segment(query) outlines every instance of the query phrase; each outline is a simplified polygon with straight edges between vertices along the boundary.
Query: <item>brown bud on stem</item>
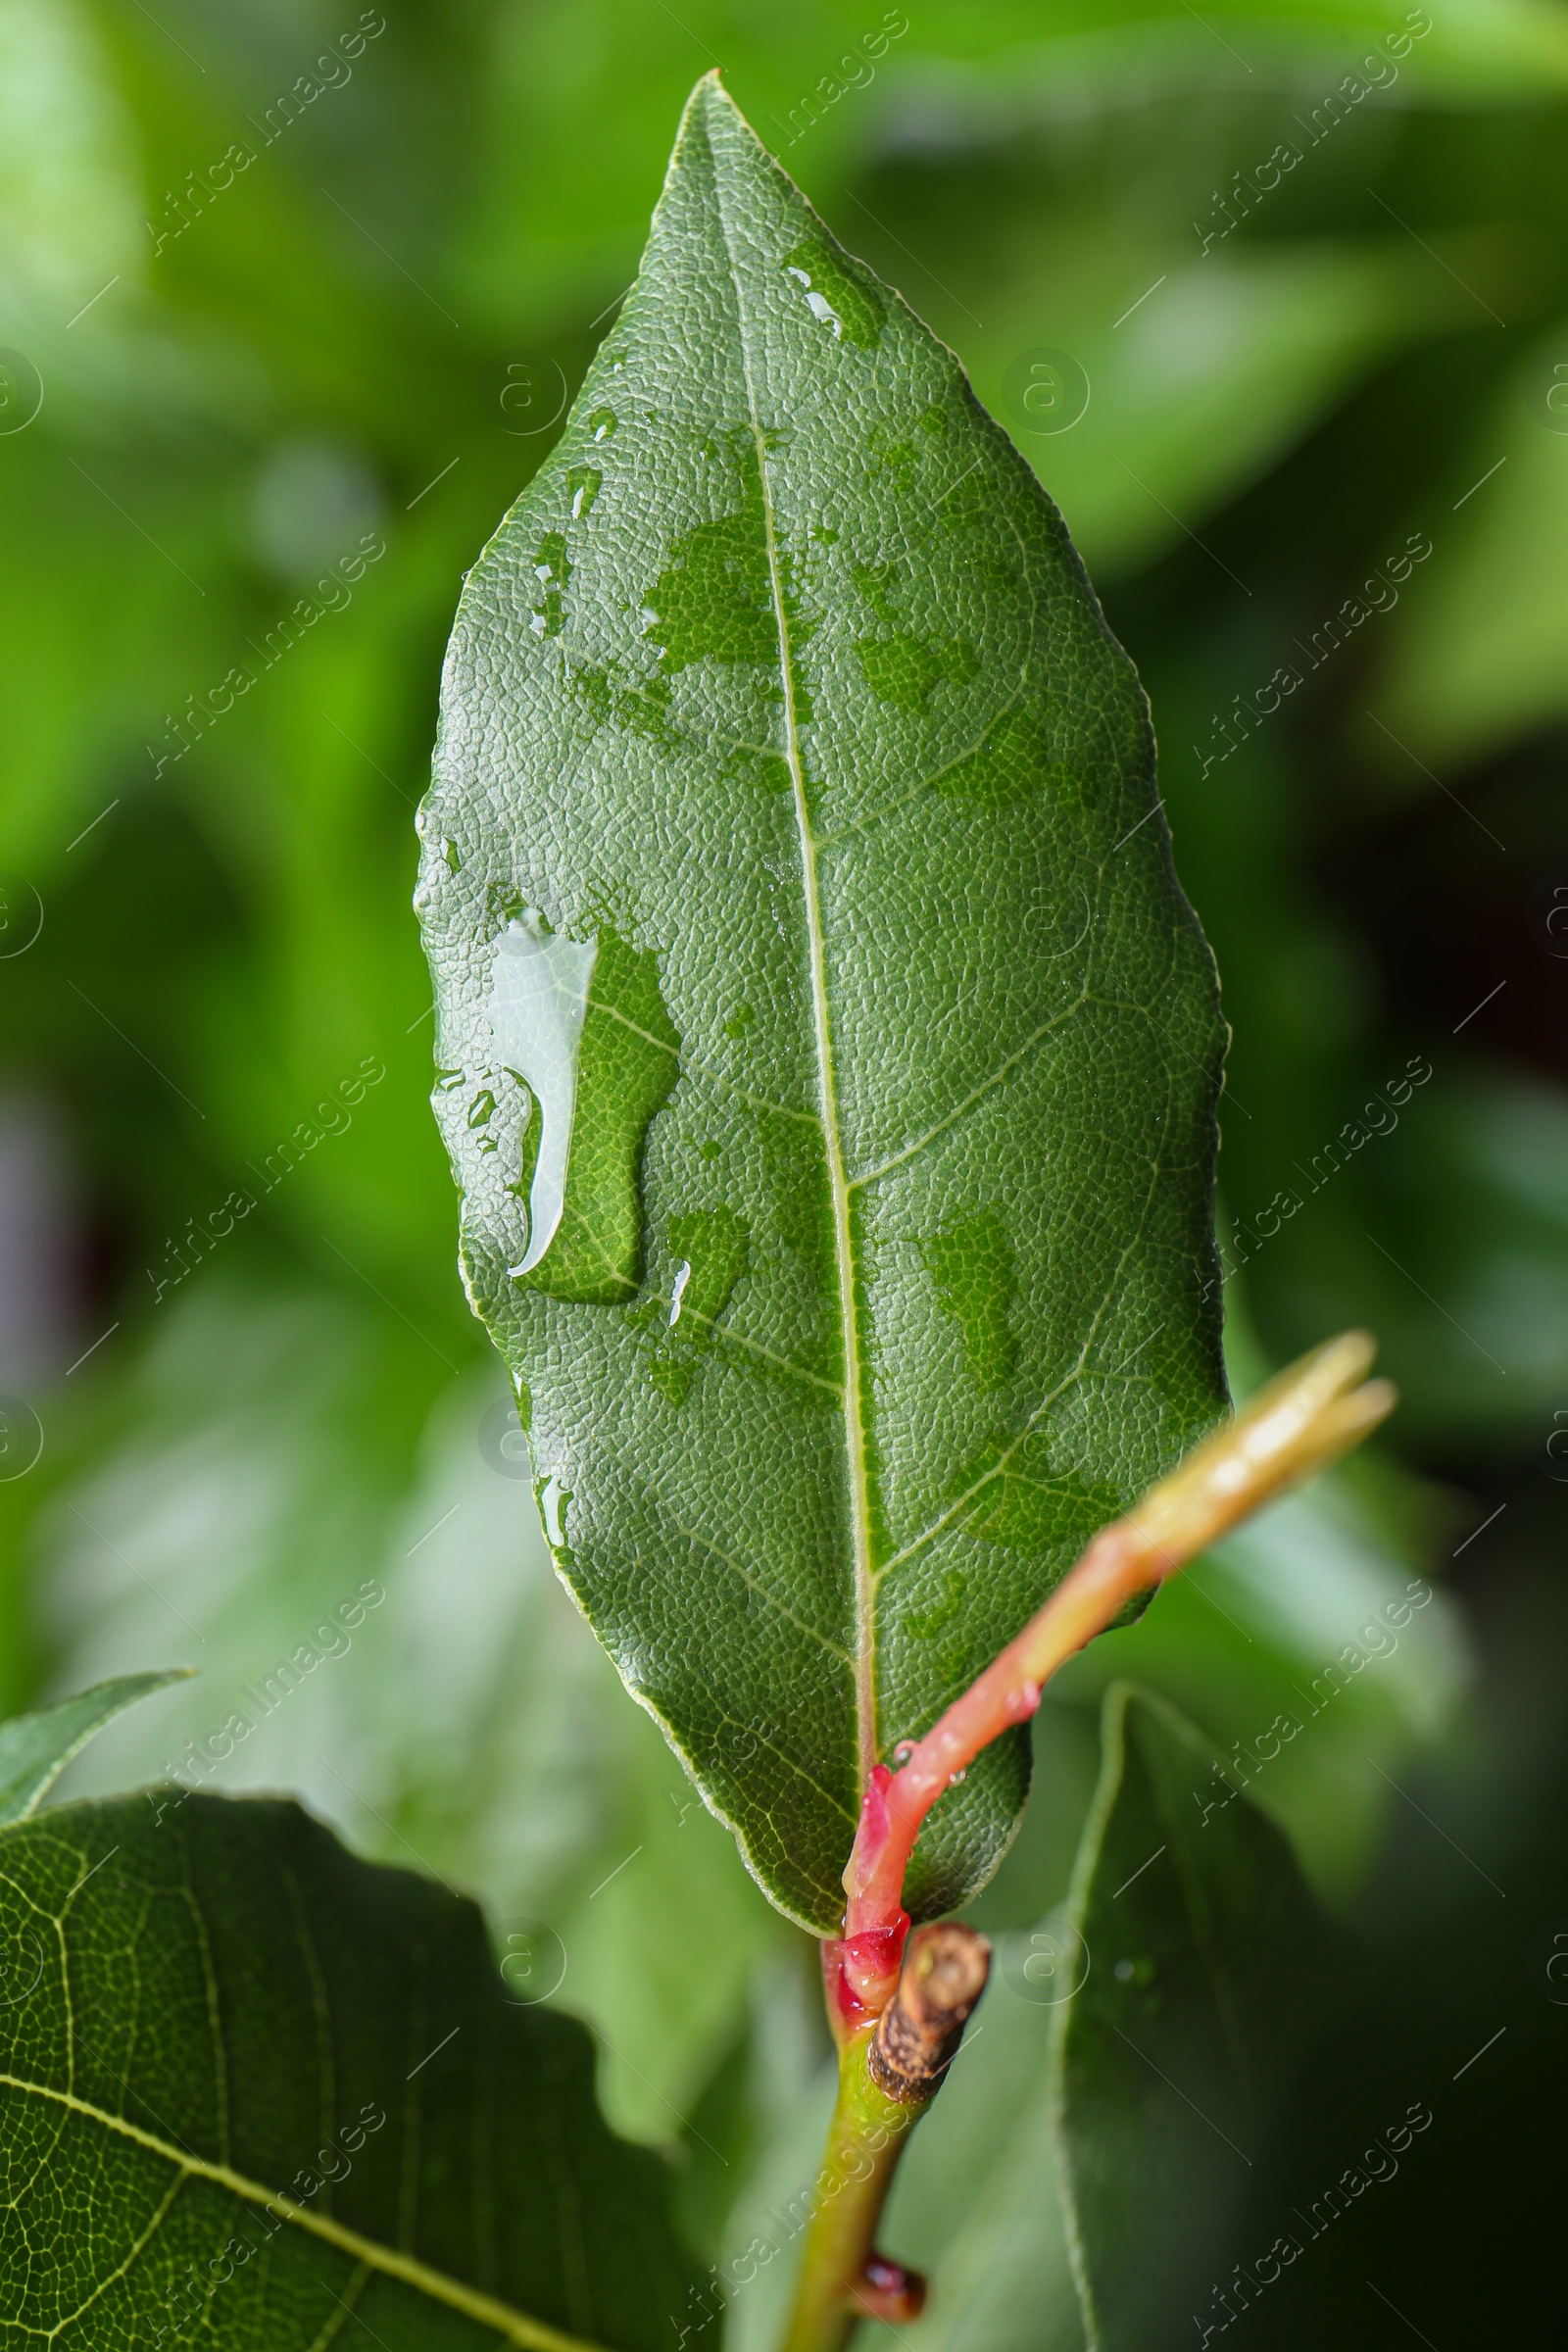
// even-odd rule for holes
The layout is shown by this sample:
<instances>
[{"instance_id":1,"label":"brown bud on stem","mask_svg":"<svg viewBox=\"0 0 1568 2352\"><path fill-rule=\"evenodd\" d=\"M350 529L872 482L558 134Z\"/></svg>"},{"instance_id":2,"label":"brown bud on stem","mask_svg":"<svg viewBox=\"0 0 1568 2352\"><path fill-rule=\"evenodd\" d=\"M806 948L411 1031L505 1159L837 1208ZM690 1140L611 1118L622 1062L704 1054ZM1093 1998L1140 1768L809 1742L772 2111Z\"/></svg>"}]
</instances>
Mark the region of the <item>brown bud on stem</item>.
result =
<instances>
[{"instance_id":1,"label":"brown bud on stem","mask_svg":"<svg viewBox=\"0 0 1568 2352\"><path fill-rule=\"evenodd\" d=\"M875 2252L868 2257L859 2276L851 2288L850 2299L855 2308L866 2317L896 2326L910 2324L922 2314L927 2296L927 2283L923 2276Z\"/></svg>"},{"instance_id":2,"label":"brown bud on stem","mask_svg":"<svg viewBox=\"0 0 1568 2352\"><path fill-rule=\"evenodd\" d=\"M911 1936L897 1992L881 2016L866 2055L873 2082L891 2098L903 2102L924 2101L934 2094L941 2076L956 2052L965 2024L985 1989L992 1948L986 1938L960 1923L947 1922L922 1927Z\"/></svg>"}]
</instances>

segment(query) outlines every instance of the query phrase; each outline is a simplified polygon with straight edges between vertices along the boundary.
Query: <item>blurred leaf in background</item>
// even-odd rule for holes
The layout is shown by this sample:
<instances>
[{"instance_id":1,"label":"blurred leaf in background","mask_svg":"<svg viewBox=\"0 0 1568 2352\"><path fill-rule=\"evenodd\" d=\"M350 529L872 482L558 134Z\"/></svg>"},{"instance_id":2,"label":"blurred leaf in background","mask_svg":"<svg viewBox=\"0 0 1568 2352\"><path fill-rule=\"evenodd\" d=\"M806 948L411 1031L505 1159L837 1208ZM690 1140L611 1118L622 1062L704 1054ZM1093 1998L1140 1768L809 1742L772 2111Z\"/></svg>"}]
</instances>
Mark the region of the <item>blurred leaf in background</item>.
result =
<instances>
[{"instance_id":1,"label":"blurred leaf in background","mask_svg":"<svg viewBox=\"0 0 1568 2352\"><path fill-rule=\"evenodd\" d=\"M808 1948L770 1913L549 1573L504 1383L469 1320L455 1274L457 1205L429 1114L429 997L408 903L443 646L464 571L531 472L635 267L681 101L711 64L827 218L951 342L1057 500L1152 697L1179 869L1217 952L1236 1039L1224 1110L1221 1232L1237 1389L1336 1326L1369 1323L1407 1400L1380 1451L1230 1543L1065 1677L1038 1722L1036 1798L977 1919L1023 1943L1061 1898L1095 1777L1098 1692L1130 1671L1190 1713L1293 1836L1316 1888L1360 1925L1381 1972L1360 2034L1321 2053L1298 2148L1260 2168L1259 2203L1367 2128L1384 2089L1447 2098L1420 2197L1397 2185L1274 2299L1273 2340L1389 2341L1379 2288L1435 2340L1477 2340L1531 2312L1531 2264L1499 2288L1468 2253L1494 2226L1526 2242L1550 2167L1532 2088L1562 2056L1560 2019L1530 1975L1530 1936L1567 1909L1562 1494L1568 1472L1568 614L1559 519L1568 510L1568 24L1553 0L1360 4L802 6L424 0L415 8L0 0L0 644L9 729L0 808L0 1694L7 1709L123 1671L195 1664L200 1674L113 1725L64 1786L83 1791L173 1768L193 1786L296 1789L362 1848L482 1891L514 1981L591 2018L612 2116L671 2151L705 2260L808 2170L788 2124L821 2049ZM942 2259L922 2339L1072 2343L1030 2007L998 1989L986 2033L922 2136L900 2196ZM940 2217L941 2184L1008 2094L1019 2101L996 2186ZM291 1658L295 1679L223 1756L181 1765ZM1459 2152L1482 2136L1501 2153L1482 2185ZM1436 1596L1393 1626L1412 1579Z\"/></svg>"}]
</instances>

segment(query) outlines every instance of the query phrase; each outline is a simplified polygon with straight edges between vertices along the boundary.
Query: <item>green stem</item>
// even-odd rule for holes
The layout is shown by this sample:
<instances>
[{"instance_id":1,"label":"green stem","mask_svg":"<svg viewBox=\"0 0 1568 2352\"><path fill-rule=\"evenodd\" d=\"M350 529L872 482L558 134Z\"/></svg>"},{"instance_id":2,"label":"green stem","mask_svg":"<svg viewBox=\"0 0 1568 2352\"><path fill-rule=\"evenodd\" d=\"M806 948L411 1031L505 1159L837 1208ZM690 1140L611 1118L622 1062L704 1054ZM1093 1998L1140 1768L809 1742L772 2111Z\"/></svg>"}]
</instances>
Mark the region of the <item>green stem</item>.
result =
<instances>
[{"instance_id":1,"label":"green stem","mask_svg":"<svg viewBox=\"0 0 1568 2352\"><path fill-rule=\"evenodd\" d=\"M1351 1332L1307 1354L1256 1394L1234 1420L1192 1451L1126 1515L1104 1528L1030 1622L914 1746L899 1770L873 1764L844 1883L849 1897L843 1935L823 1941L829 2020L841 2052L839 2091L804 2251L791 2324L781 2352L839 2352L859 2317L911 2317L918 2311L924 2282L873 2258L875 2230L908 2132L930 2099L890 2099L867 2070L867 2050L890 2001L904 1998L899 1970L909 1920L902 1908L905 1872L926 1814L986 1744L1035 1712L1045 1682L1138 1592L1152 1589L1251 1511L1353 1446L1393 1408L1396 1394L1385 1380L1360 1384L1375 1351L1367 1334ZM900 2065L906 2082L938 2082L984 1984L989 1945L955 1924L946 1934L970 1937L969 1982L930 1951L904 1974L917 1982L900 2037L914 2054L948 2048L934 2074ZM932 1984L947 1967L949 1985L940 2001L921 1989L923 1968Z\"/></svg>"},{"instance_id":2,"label":"green stem","mask_svg":"<svg viewBox=\"0 0 1568 2352\"><path fill-rule=\"evenodd\" d=\"M839 2352L857 2323L874 2312L856 2295L873 2252L875 2232L906 2137L930 2101L901 2102L887 2097L873 2081L865 2062L874 2025L841 2037L839 2089L814 2194L790 2325L780 2352Z\"/></svg>"}]
</instances>

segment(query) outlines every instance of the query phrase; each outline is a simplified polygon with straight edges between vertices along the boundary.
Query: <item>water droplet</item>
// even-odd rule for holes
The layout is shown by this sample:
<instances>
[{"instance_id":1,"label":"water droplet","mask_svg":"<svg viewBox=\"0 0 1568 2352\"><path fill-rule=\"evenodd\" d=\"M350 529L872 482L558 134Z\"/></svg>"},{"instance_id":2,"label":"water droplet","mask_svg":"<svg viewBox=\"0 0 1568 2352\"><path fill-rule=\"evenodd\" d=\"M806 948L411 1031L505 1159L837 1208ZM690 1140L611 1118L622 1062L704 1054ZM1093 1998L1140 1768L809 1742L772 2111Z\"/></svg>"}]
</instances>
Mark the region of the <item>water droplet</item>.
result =
<instances>
[{"instance_id":1,"label":"water droplet","mask_svg":"<svg viewBox=\"0 0 1568 2352\"><path fill-rule=\"evenodd\" d=\"M1114 1964L1113 1975L1118 1982L1124 1983L1130 1980L1135 1972L1135 1965L1130 1959L1122 1958Z\"/></svg>"},{"instance_id":2,"label":"water droplet","mask_svg":"<svg viewBox=\"0 0 1568 2352\"><path fill-rule=\"evenodd\" d=\"M916 1743L912 1740L906 1740L899 1742L892 1753L895 1767L901 1767L908 1761L914 1752Z\"/></svg>"},{"instance_id":3,"label":"water droplet","mask_svg":"<svg viewBox=\"0 0 1568 2352\"><path fill-rule=\"evenodd\" d=\"M909 1613L906 1620L906 1628L915 1640L931 1640L956 1617L961 1606L967 1581L961 1572L950 1568L944 1576L945 1592L943 1598L927 1611Z\"/></svg>"},{"instance_id":4,"label":"water droplet","mask_svg":"<svg viewBox=\"0 0 1568 2352\"><path fill-rule=\"evenodd\" d=\"M544 591L541 601L533 607L530 627L537 636L550 637L559 634L564 624L565 588L573 567L566 558L564 534L558 532L545 533L536 551L533 570Z\"/></svg>"},{"instance_id":5,"label":"water droplet","mask_svg":"<svg viewBox=\"0 0 1568 2352\"><path fill-rule=\"evenodd\" d=\"M869 284L855 272L854 266L814 240L807 240L784 257L783 268L802 287L813 316L832 332L836 340L873 349L879 341L883 315L881 303Z\"/></svg>"},{"instance_id":6,"label":"water droplet","mask_svg":"<svg viewBox=\"0 0 1568 2352\"><path fill-rule=\"evenodd\" d=\"M656 1350L649 1370L655 1386L675 1407L684 1403L700 1360L713 1343L715 1325L749 1264L749 1224L727 1208L694 1211L670 1218L667 1229L671 1251L678 1263L665 1336ZM667 1337L680 1324L677 1337Z\"/></svg>"},{"instance_id":7,"label":"water droplet","mask_svg":"<svg viewBox=\"0 0 1568 2352\"><path fill-rule=\"evenodd\" d=\"M674 1089L681 1044L662 996L655 952L635 950L606 926L580 944L553 936L540 915L525 910L497 940L486 1011L495 1045L491 1067L509 1069L541 1103L541 1117L524 1121L512 1194L531 1208L529 1245L523 1263L511 1269L513 1278L557 1299L628 1307L642 1289L646 1256L641 1170L649 1124ZM694 1260L693 1290L685 1304L687 1319L698 1301L699 1254L672 1238L672 1258Z\"/></svg>"},{"instance_id":8,"label":"water droplet","mask_svg":"<svg viewBox=\"0 0 1568 2352\"><path fill-rule=\"evenodd\" d=\"M572 519L581 519L590 512L602 485L603 476L599 469L584 466L568 468L566 479L571 496L570 515Z\"/></svg>"},{"instance_id":9,"label":"water droplet","mask_svg":"<svg viewBox=\"0 0 1568 2352\"><path fill-rule=\"evenodd\" d=\"M558 1477L554 1473L543 1482L539 1492L539 1505L548 1541L553 1548L564 1547L566 1509L571 1498L570 1492L564 1489Z\"/></svg>"},{"instance_id":10,"label":"water droplet","mask_svg":"<svg viewBox=\"0 0 1568 2352\"><path fill-rule=\"evenodd\" d=\"M561 1224L576 1095L579 1047L598 949L597 934L581 943L544 933L536 915L531 924L526 913L522 922L512 922L497 944L487 1012L491 1033L507 1065L518 1073L540 1105L541 1133L529 1196L529 1238L523 1260L507 1270L514 1279L538 1265Z\"/></svg>"},{"instance_id":11,"label":"water droplet","mask_svg":"<svg viewBox=\"0 0 1568 2352\"><path fill-rule=\"evenodd\" d=\"M807 301L813 315L819 322L829 326L836 339L843 339L843 323L824 295L811 288L809 277L804 270L791 269L788 273L797 278L807 290Z\"/></svg>"},{"instance_id":12,"label":"water droplet","mask_svg":"<svg viewBox=\"0 0 1568 2352\"><path fill-rule=\"evenodd\" d=\"M947 1787L952 1788L960 1785L966 1778L966 1768L960 1768L949 1776Z\"/></svg>"},{"instance_id":13,"label":"water droplet","mask_svg":"<svg viewBox=\"0 0 1568 2352\"><path fill-rule=\"evenodd\" d=\"M1069 808L1082 803L1083 780L1060 758L1054 735L1052 693L1044 688L1009 706L986 729L975 749L936 778L936 788L946 796L988 808L1013 805L1037 794L1046 794Z\"/></svg>"},{"instance_id":14,"label":"water droplet","mask_svg":"<svg viewBox=\"0 0 1568 2352\"><path fill-rule=\"evenodd\" d=\"M588 417L587 422L596 444L601 443L612 435L617 428L618 418L611 409L605 407L593 411Z\"/></svg>"},{"instance_id":15,"label":"water droplet","mask_svg":"<svg viewBox=\"0 0 1568 2352\"><path fill-rule=\"evenodd\" d=\"M944 680L956 687L968 683L976 674L979 666L972 647L961 640L942 640L910 632L900 632L888 638L864 638L857 641L857 654L865 680L880 700L902 710L918 713L926 709L935 687Z\"/></svg>"},{"instance_id":16,"label":"water droplet","mask_svg":"<svg viewBox=\"0 0 1568 2352\"><path fill-rule=\"evenodd\" d=\"M741 506L678 536L669 548L666 565L647 594L642 617L645 635L663 649L661 669L671 674L706 657L723 662L778 663L778 644L760 469L756 448L731 435L731 452L739 477Z\"/></svg>"}]
</instances>

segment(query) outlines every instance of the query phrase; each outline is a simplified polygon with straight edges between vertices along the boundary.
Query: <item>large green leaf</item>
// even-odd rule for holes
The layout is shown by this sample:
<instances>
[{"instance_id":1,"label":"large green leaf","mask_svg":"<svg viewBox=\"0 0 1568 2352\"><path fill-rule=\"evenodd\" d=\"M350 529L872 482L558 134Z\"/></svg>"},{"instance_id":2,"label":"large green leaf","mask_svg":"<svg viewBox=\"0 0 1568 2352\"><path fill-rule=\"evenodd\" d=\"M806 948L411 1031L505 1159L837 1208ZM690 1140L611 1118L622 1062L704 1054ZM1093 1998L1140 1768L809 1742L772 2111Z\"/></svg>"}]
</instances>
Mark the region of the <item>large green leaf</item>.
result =
<instances>
[{"instance_id":1,"label":"large green leaf","mask_svg":"<svg viewBox=\"0 0 1568 2352\"><path fill-rule=\"evenodd\" d=\"M184 1677L185 1669L152 1671L112 1679L43 1708L0 1723L0 1827L20 1820L34 1812L68 1764L111 1721L141 1698Z\"/></svg>"},{"instance_id":2,"label":"large green leaf","mask_svg":"<svg viewBox=\"0 0 1568 2352\"><path fill-rule=\"evenodd\" d=\"M108 1803L66 1807L0 1834L0 2141L7 2191L0 2217L0 2301L15 2332L110 2350L194 2336L230 2352L307 2352L362 2330L392 2352L444 2352L504 2343L559 2352L586 2343L643 2352L673 2344L691 2278L667 2228L662 2160L613 2139L594 2107L590 2040L572 2020L509 2001L473 1907L411 1874L362 1865L292 1804L219 1800L161 1789Z\"/></svg>"},{"instance_id":3,"label":"large green leaf","mask_svg":"<svg viewBox=\"0 0 1568 2352\"><path fill-rule=\"evenodd\" d=\"M1120 1683L1105 1694L1102 1781L1080 1849L1068 1914L1068 1941L1088 1965L1082 1987L1060 2009L1056 2120L1071 2250L1092 2352L1144 2352L1174 2339L1170 2314L1204 2302L1215 2246L1258 2170L1271 2114L1295 2052L1336 1972L1336 1939L1301 1878L1286 1839L1227 1775L1220 1754L1168 1704Z\"/></svg>"},{"instance_id":4,"label":"large green leaf","mask_svg":"<svg viewBox=\"0 0 1568 2352\"><path fill-rule=\"evenodd\" d=\"M553 454L467 578L448 662L419 895L439 1004L437 1109L465 1196L463 1256L471 1296L516 1377L554 1555L636 1695L658 1716L774 1900L812 1931L832 1932L864 1774L934 1716L1031 1613L1089 1535L1170 1461L1224 1401L1214 1303L1204 1304L1219 1024L1210 957L1172 875L1146 703L1045 493L921 321L835 242L710 77L689 105L640 277ZM1025 1793L1027 1740L994 1747L929 1825L910 1884L917 1911L960 1901L995 1866Z\"/></svg>"}]
</instances>

